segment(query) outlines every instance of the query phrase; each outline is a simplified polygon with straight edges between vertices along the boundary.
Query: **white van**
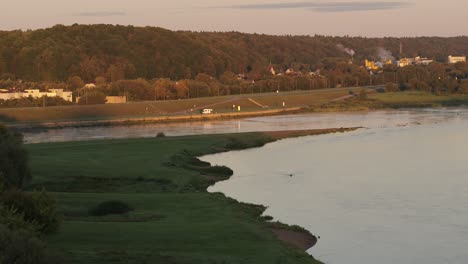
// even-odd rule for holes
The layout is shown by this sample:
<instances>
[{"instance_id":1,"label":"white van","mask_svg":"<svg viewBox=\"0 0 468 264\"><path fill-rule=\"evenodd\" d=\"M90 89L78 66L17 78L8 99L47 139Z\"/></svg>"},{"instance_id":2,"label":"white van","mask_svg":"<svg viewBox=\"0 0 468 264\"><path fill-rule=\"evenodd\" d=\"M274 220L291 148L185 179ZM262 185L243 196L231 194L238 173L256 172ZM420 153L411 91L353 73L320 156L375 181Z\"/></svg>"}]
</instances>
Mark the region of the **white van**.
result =
<instances>
[{"instance_id":1,"label":"white van","mask_svg":"<svg viewBox=\"0 0 468 264\"><path fill-rule=\"evenodd\" d=\"M204 109L200 112L203 114L212 114L213 110L214 109Z\"/></svg>"}]
</instances>

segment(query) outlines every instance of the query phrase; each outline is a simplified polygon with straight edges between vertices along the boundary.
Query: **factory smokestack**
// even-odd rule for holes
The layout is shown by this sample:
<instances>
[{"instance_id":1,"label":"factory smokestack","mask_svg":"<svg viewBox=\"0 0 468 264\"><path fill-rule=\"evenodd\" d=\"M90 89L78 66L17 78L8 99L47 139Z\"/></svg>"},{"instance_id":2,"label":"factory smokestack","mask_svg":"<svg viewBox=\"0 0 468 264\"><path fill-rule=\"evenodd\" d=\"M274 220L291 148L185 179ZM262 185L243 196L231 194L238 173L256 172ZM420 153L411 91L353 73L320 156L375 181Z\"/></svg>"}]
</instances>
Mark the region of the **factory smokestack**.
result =
<instances>
[{"instance_id":1,"label":"factory smokestack","mask_svg":"<svg viewBox=\"0 0 468 264\"><path fill-rule=\"evenodd\" d=\"M403 44L401 40L400 41L400 58L404 57L403 56Z\"/></svg>"}]
</instances>

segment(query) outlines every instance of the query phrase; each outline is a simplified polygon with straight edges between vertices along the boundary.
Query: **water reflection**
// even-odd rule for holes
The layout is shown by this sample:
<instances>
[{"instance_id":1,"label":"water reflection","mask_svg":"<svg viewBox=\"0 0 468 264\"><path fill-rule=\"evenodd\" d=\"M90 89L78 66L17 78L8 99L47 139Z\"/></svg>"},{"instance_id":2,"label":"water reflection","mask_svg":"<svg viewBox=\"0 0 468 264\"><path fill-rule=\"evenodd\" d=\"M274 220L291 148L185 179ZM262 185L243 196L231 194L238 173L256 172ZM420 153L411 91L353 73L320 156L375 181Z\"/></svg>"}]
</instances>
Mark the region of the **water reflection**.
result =
<instances>
[{"instance_id":1,"label":"water reflection","mask_svg":"<svg viewBox=\"0 0 468 264\"><path fill-rule=\"evenodd\" d=\"M258 131L286 130L305 129L314 129L339 127L362 126L372 128L380 128L398 126L405 126L423 123L436 123L448 119L455 118L460 115L467 115L466 111L462 109L440 110L425 109L421 110L401 111L380 111L365 113L325 113L294 115L249 118L238 120L231 120L185 123L157 124L152 124L125 126L103 127L77 128L54 129L33 133L29 132L25 133L25 139L27 143L53 142L90 140L100 139L147 137L154 137L159 132L163 132L169 136L224 133L234 133Z\"/></svg>"},{"instance_id":2,"label":"water reflection","mask_svg":"<svg viewBox=\"0 0 468 264\"><path fill-rule=\"evenodd\" d=\"M266 214L286 223L300 225L321 236L320 243L309 252L326 263L404 264L421 263L468 263L468 115L465 109L445 110L423 110L407 112L387 112L341 115L335 118L322 114L311 119L307 116L295 117L294 124L304 125L312 119L315 124L326 125L332 123L350 125L366 125L369 129L345 134L327 135L285 140L257 149L206 156L204 160L233 168L235 173L231 180L216 184L210 191L220 191L240 201L268 205ZM279 124L283 117L275 117Z\"/></svg>"}]
</instances>

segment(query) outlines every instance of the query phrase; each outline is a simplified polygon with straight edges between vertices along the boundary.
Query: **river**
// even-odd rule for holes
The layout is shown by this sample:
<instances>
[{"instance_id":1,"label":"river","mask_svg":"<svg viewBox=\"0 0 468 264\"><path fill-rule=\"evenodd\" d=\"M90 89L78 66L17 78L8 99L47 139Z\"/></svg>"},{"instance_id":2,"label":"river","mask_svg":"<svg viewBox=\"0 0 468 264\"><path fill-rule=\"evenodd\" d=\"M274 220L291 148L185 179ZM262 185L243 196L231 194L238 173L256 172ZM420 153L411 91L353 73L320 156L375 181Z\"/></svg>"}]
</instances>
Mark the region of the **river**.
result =
<instances>
[{"instance_id":1,"label":"river","mask_svg":"<svg viewBox=\"0 0 468 264\"><path fill-rule=\"evenodd\" d=\"M468 109L459 109L421 110L397 112L376 112L367 114L323 115L312 117L306 115L298 116L248 119L240 124L258 123L263 129L274 125L276 129L291 128L289 124L299 124L293 128L308 128L308 122L313 122L315 127L328 126L364 126L369 128L350 133L316 136L283 140L269 144L261 148L230 152L206 156L202 159L218 165L226 165L236 172L230 180L218 183L209 189L210 192L221 192L240 201L269 206L265 213L284 223L300 225L321 237L317 245L308 252L326 263L337 264L346 263L383 264L446 263L457 264L468 263Z\"/></svg>"},{"instance_id":2,"label":"river","mask_svg":"<svg viewBox=\"0 0 468 264\"><path fill-rule=\"evenodd\" d=\"M50 129L38 131L27 131L22 134L24 134L26 143L37 143L94 140L103 139L154 137L158 132L162 132L169 136L226 133L234 133L258 131L269 131L303 129L315 129L345 127L349 127L357 125L373 128L381 128L397 126L404 126L418 123L436 123L451 117L453 113L458 113L458 109L450 110L418 110L396 111L383 111L352 113L318 113L295 115L290 115L259 117L234 120L225 120L185 123L171 123L147 124L126 126L84 127L56 129Z\"/></svg>"}]
</instances>

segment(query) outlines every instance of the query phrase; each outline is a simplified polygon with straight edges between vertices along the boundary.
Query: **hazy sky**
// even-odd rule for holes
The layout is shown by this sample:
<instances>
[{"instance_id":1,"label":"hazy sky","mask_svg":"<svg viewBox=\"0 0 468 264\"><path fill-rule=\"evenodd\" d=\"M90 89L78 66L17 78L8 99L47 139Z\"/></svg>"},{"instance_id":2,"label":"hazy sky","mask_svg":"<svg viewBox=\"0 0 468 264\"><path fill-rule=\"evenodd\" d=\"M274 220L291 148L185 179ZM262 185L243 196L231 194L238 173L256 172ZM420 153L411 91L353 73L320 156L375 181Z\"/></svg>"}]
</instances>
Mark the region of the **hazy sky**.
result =
<instances>
[{"instance_id":1,"label":"hazy sky","mask_svg":"<svg viewBox=\"0 0 468 264\"><path fill-rule=\"evenodd\" d=\"M48 27L57 24L69 25L74 23L87 24L101 23L146 26L157 26L177 30L220 31L237 31L254 33L308 35L320 34L325 35L380 36L447 36L468 35L465 18L468 11L468 0L339 0L333 1L315 0L200 0L196 1L184 0L37 0L1 0L2 12L0 19L0 30L23 29L34 29Z\"/></svg>"}]
</instances>

